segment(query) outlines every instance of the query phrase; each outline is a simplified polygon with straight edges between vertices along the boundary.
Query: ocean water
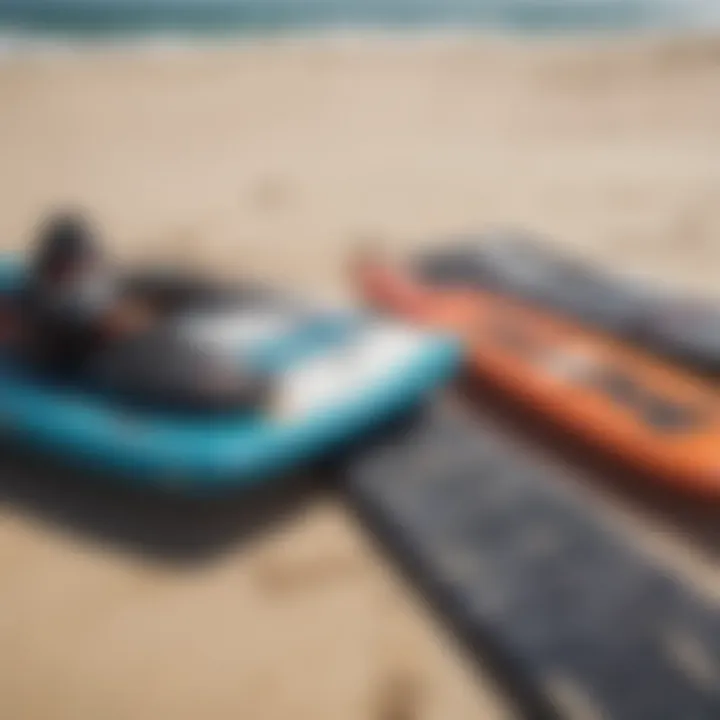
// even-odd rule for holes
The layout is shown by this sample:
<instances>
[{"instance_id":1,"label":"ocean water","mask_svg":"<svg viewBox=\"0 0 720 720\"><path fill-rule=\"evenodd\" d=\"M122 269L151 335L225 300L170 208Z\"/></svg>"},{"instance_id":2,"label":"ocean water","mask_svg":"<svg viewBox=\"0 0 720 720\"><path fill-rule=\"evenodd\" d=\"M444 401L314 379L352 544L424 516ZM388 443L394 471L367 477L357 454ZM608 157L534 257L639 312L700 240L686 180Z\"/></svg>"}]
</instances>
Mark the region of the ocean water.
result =
<instances>
[{"instance_id":1,"label":"ocean water","mask_svg":"<svg viewBox=\"0 0 720 720\"><path fill-rule=\"evenodd\" d=\"M321 31L331 29L494 29L508 32L543 33L589 31L621 31L715 24L720 0L0 0L0 34L9 35L94 37L165 33L190 34L258 34Z\"/></svg>"}]
</instances>

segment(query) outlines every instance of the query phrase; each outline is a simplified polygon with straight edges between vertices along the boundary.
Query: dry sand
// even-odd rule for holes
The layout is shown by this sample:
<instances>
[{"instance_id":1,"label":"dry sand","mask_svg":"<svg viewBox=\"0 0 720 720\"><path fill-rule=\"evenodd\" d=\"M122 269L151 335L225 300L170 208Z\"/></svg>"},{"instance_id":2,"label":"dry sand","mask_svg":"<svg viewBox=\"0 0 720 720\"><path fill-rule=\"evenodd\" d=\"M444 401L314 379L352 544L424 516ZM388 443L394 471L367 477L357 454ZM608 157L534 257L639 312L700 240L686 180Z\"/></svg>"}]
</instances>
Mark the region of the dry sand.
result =
<instances>
[{"instance_id":1,"label":"dry sand","mask_svg":"<svg viewBox=\"0 0 720 720\"><path fill-rule=\"evenodd\" d=\"M679 285L714 290L720 262L720 42L712 39L520 45L487 39L279 43L174 55L106 53L4 59L0 66L0 234L6 246L20 247L39 214L55 203L80 203L94 212L123 257L178 257L228 274L247 270L306 288L341 291L343 257L358 237L372 236L401 250L436 234L507 223L532 227L594 258L655 274ZM0 521L0 717L10 720L356 719L502 718L504 710L481 675L470 668L429 614L372 550L360 527L331 499L314 500L250 541L234 543L209 561L181 568L115 545L108 549L90 532L75 533L57 512L35 517L33 501L5 500Z\"/></svg>"}]
</instances>

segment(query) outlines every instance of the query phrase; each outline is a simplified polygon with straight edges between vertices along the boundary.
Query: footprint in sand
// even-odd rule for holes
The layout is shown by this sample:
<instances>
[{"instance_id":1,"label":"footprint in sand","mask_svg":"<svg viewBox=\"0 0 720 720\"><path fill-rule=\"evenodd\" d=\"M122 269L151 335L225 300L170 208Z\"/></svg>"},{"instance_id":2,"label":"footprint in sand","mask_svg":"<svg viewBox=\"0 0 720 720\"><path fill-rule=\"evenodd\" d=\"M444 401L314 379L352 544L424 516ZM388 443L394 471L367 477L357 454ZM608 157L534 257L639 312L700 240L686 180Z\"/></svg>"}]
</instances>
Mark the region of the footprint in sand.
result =
<instances>
[{"instance_id":1,"label":"footprint in sand","mask_svg":"<svg viewBox=\"0 0 720 720\"><path fill-rule=\"evenodd\" d=\"M292 200L293 192L293 186L286 178L269 176L257 180L251 191L251 201L254 208L258 211L264 213L278 212L287 208Z\"/></svg>"}]
</instances>

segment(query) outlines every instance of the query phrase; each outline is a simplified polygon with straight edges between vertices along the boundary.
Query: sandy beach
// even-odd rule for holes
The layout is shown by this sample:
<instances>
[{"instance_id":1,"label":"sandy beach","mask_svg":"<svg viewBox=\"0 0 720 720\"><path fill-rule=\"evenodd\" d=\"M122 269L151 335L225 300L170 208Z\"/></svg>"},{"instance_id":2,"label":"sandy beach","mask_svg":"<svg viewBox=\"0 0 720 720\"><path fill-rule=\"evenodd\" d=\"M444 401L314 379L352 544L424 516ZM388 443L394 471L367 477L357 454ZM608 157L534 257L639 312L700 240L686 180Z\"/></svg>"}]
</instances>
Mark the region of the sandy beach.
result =
<instances>
[{"instance_id":1,"label":"sandy beach","mask_svg":"<svg viewBox=\"0 0 720 720\"><path fill-rule=\"evenodd\" d=\"M655 276L683 288L720 293L720 39L516 42L482 39L377 39L269 43L179 52L86 52L5 57L0 63L0 236L5 247L22 247L39 216L57 204L80 204L96 215L114 251L124 259L170 258L230 275L248 272L302 289L341 296L344 260L354 244L371 239L401 252L444 234L507 224L532 228L596 261ZM250 539L239 539L206 561L181 567L83 531L3 490L0 500L0 717L15 720L286 720L390 720L511 717L482 671L468 663L439 623L336 499L321 493Z\"/></svg>"}]
</instances>

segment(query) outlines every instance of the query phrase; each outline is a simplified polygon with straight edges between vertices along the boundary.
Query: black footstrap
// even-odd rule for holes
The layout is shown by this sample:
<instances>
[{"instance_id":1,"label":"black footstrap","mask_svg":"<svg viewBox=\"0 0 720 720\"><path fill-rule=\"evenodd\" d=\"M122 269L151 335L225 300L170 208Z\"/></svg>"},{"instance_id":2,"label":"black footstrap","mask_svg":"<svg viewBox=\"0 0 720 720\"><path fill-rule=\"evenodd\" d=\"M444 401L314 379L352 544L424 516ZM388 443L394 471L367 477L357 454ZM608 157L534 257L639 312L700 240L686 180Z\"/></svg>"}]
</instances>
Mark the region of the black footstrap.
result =
<instances>
[{"instance_id":1,"label":"black footstrap","mask_svg":"<svg viewBox=\"0 0 720 720\"><path fill-rule=\"evenodd\" d=\"M717 720L720 716L720 609L613 532L595 507L556 476L559 470L522 456L520 446L455 408L437 406L378 445L361 452L347 466L345 481L351 501L428 593L468 647L493 663L529 717L600 718L614 720Z\"/></svg>"}]
</instances>

